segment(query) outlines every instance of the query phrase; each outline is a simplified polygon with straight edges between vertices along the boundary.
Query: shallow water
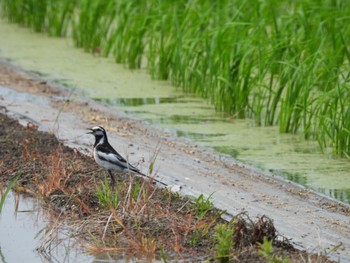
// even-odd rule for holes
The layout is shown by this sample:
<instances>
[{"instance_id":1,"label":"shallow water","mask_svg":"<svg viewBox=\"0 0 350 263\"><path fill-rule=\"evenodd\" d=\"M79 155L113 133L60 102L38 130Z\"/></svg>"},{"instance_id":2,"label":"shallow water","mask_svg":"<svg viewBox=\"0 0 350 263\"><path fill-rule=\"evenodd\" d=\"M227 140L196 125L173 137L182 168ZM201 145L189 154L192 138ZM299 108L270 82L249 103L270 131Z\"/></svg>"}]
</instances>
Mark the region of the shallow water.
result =
<instances>
[{"instance_id":1,"label":"shallow water","mask_svg":"<svg viewBox=\"0 0 350 263\"><path fill-rule=\"evenodd\" d=\"M84 263L92 262L96 263L111 262L139 262L144 259L129 258L121 252L120 255L111 255L107 253L101 253L96 256L91 256L85 253L77 241L74 237L74 228L62 223L64 220L42 208L38 199L14 193L10 191L6 199L0 215L0 263L8 263L13 262L20 263L35 262ZM52 227L58 224L58 227ZM154 260L155 263L160 261Z\"/></svg>"},{"instance_id":2,"label":"shallow water","mask_svg":"<svg viewBox=\"0 0 350 263\"><path fill-rule=\"evenodd\" d=\"M49 213L44 211L41 207L37 199L26 197L25 198L21 195L16 196L13 192L10 192L5 201L0 218L0 262L78 262L95 262L94 257L86 255L78 248L72 245L74 241L65 235L70 233L66 233L63 228L54 233L57 237L57 242L53 241L50 253L48 249L40 252L37 250L45 239L45 231L50 229L54 219L50 217Z\"/></svg>"},{"instance_id":3,"label":"shallow water","mask_svg":"<svg viewBox=\"0 0 350 263\"><path fill-rule=\"evenodd\" d=\"M71 40L65 39L50 38L45 35L33 33L29 30L0 21L0 36L6 36L0 38L0 56L8 59L26 70L38 73L52 80L71 87L75 87L86 95L96 100L105 102L131 115L171 131L178 136L189 138L201 145L209 146L223 153L229 154L239 160L267 170L344 202L350 203L350 161L327 154L321 153L316 142L307 142L299 135L279 134L277 127L255 127L250 120L236 120L222 114L216 113L213 107L204 100L190 96L164 82L150 80L146 70L129 71L124 66L115 64L112 59L98 58L73 47Z\"/></svg>"}]
</instances>

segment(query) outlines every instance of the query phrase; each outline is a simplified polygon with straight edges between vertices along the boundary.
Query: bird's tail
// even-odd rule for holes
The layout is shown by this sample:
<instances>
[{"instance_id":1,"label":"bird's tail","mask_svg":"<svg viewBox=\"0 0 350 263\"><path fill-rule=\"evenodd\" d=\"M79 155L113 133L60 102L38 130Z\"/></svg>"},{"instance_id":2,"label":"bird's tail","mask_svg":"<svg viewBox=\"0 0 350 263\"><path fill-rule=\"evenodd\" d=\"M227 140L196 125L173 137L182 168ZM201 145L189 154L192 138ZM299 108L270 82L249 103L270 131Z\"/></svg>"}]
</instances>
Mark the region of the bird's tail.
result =
<instances>
[{"instance_id":1,"label":"bird's tail","mask_svg":"<svg viewBox=\"0 0 350 263\"><path fill-rule=\"evenodd\" d=\"M168 186L168 185L164 183L159 180L158 180L151 176L145 174L140 171L136 168L132 166L133 167L129 167L129 171L130 170L137 174L142 176L143 177L147 178L152 181L156 183L160 184L164 186Z\"/></svg>"},{"instance_id":2,"label":"bird's tail","mask_svg":"<svg viewBox=\"0 0 350 263\"><path fill-rule=\"evenodd\" d=\"M151 176L145 174L139 171L137 171L138 174L142 176L147 178L152 181L155 182L164 186L168 186L168 185L164 183L159 180L158 180Z\"/></svg>"}]
</instances>

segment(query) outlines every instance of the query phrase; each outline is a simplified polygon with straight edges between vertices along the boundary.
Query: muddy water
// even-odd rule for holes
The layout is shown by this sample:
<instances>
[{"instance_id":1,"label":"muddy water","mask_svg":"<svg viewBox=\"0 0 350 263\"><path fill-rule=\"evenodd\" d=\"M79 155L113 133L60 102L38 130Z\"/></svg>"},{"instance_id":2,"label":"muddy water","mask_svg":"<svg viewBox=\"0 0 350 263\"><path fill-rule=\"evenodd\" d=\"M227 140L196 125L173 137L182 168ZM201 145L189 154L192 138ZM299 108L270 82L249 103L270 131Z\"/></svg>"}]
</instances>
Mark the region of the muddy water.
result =
<instances>
[{"instance_id":1,"label":"muddy water","mask_svg":"<svg viewBox=\"0 0 350 263\"><path fill-rule=\"evenodd\" d=\"M73 242L66 234L63 228L59 228L58 231L54 231L49 239L46 233L50 232L51 227L55 222L48 213L42 210L40 205L36 199L20 196L15 196L12 192L6 198L0 218L0 261L3 262L96 262L94 257L83 254L80 250L73 246ZM52 239L51 247L44 241ZM40 249L42 247L45 249Z\"/></svg>"},{"instance_id":2,"label":"muddy water","mask_svg":"<svg viewBox=\"0 0 350 263\"><path fill-rule=\"evenodd\" d=\"M41 34L36 34L26 29L0 21L0 57L7 58L24 69L38 73L49 79L74 88L85 94L97 100L105 102L136 117L169 130L179 136L188 138L195 141L199 144L212 147L220 152L228 154L239 160L269 171L349 204L350 194L350 160L335 157L330 154L322 154L319 150L316 142L305 142L301 136L295 135L278 134L278 127L255 127L251 121L234 120L229 117L215 112L213 108L204 100L192 97L163 82L151 81L145 70L129 71L124 66L115 64L112 59L98 58L73 47L71 40L51 38Z\"/></svg>"}]
</instances>

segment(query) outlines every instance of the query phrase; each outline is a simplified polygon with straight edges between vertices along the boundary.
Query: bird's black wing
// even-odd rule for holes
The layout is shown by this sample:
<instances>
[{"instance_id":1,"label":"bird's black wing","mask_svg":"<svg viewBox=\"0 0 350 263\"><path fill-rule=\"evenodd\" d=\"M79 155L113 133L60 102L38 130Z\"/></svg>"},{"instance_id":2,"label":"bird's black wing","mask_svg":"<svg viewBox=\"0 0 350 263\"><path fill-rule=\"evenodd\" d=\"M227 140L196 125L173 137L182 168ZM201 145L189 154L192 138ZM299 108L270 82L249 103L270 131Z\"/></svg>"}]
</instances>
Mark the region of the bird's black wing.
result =
<instances>
[{"instance_id":1,"label":"bird's black wing","mask_svg":"<svg viewBox=\"0 0 350 263\"><path fill-rule=\"evenodd\" d=\"M127 169L132 171L144 177L150 178L151 179L158 183L163 184L161 185L167 186L166 184L158 180L143 173L126 161L126 159L121 156L111 145L107 143L108 144L101 144L96 146L97 153L100 158L115 164L119 166L123 169Z\"/></svg>"},{"instance_id":2,"label":"bird's black wing","mask_svg":"<svg viewBox=\"0 0 350 263\"><path fill-rule=\"evenodd\" d=\"M119 166L123 169L128 169L132 171L138 173L142 174L141 173L137 168L128 163L126 159L121 156L110 144L101 144L96 146L96 150L98 155L100 158Z\"/></svg>"}]
</instances>

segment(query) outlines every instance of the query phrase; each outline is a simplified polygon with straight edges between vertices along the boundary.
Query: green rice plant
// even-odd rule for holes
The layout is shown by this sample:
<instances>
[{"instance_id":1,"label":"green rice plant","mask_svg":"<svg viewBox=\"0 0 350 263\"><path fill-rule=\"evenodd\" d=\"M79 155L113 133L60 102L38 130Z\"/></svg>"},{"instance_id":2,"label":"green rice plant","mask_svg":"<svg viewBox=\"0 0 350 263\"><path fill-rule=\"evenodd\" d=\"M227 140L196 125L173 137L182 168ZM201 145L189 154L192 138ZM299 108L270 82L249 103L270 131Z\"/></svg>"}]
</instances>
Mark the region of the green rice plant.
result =
<instances>
[{"instance_id":1,"label":"green rice plant","mask_svg":"<svg viewBox=\"0 0 350 263\"><path fill-rule=\"evenodd\" d=\"M11 9L16 12L15 15L15 22L19 23L22 25L33 28L37 32L45 32L45 21L47 8L47 4L46 0L30 0L28 1L16 1L9 5L13 5Z\"/></svg>"},{"instance_id":2,"label":"green rice plant","mask_svg":"<svg viewBox=\"0 0 350 263\"><path fill-rule=\"evenodd\" d=\"M223 111L240 118L253 118L258 125L279 125L280 131L294 133L303 132L306 138L316 138L323 147L334 147L334 152L350 155L347 137L347 105L346 101L350 59L348 44L350 37L350 28L346 26L350 19L350 1L325 1L321 3L314 0L296 1L279 1L275 0L259 1L248 0L223 2L192 0L169 1L103 0L92 1L86 0L0 0L1 11L11 21L54 36L71 36L77 45L86 51L105 56L112 55L117 63L125 63L131 69L147 67L153 79L169 80L173 85L182 87L184 91L193 93L209 99L218 111ZM326 99L327 94L333 94L331 99Z\"/></svg>"},{"instance_id":3,"label":"green rice plant","mask_svg":"<svg viewBox=\"0 0 350 263\"><path fill-rule=\"evenodd\" d=\"M108 38L107 42L110 50L112 50L114 58L117 63L127 63L126 57L127 55L126 40L127 39L126 35L132 35L128 33L129 29L128 25L132 22L135 15L135 11L133 11L134 1L130 1L128 4L126 1L118 1L117 5L115 8L115 22L111 25L113 25L110 38Z\"/></svg>"},{"instance_id":4,"label":"green rice plant","mask_svg":"<svg viewBox=\"0 0 350 263\"><path fill-rule=\"evenodd\" d=\"M348 156L350 151L349 147L350 135L350 118L349 87L346 85L339 86L332 90L325 92L323 99L322 97L323 102L320 107L319 114L321 116L318 129L319 130L318 137L318 141L322 148L329 146L330 142L332 147L335 153ZM342 93L342 96L340 96L336 93Z\"/></svg>"},{"instance_id":5,"label":"green rice plant","mask_svg":"<svg viewBox=\"0 0 350 263\"><path fill-rule=\"evenodd\" d=\"M34 1L30 1L26 2L28 3L27 7L25 7L29 9L29 13L31 14L29 22L30 23L32 28L37 32L44 32L45 30L45 22L47 9L47 5L46 0L38 0Z\"/></svg>"},{"instance_id":6,"label":"green rice plant","mask_svg":"<svg viewBox=\"0 0 350 263\"><path fill-rule=\"evenodd\" d=\"M32 1L25 2L20 0L10 1L12 0L8 0L4 1L1 1L1 9L7 16L10 22L13 22L18 23L21 25L27 26L31 26L30 22L32 18L32 14L31 16L28 11L30 10L32 5Z\"/></svg>"},{"instance_id":7,"label":"green rice plant","mask_svg":"<svg viewBox=\"0 0 350 263\"><path fill-rule=\"evenodd\" d=\"M232 251L231 253L234 243L233 238L234 230L232 227L227 224L218 224L215 228L216 232L214 236L216 242L215 247L215 258L220 262L229 262L232 257Z\"/></svg>"},{"instance_id":8,"label":"green rice plant","mask_svg":"<svg viewBox=\"0 0 350 263\"><path fill-rule=\"evenodd\" d=\"M298 70L303 70L302 66L297 68L292 71L289 69L287 74L292 73L293 75L287 77L291 79L285 87L285 93L284 97L280 106L280 117L279 115L280 131L283 132L291 132L296 133L301 124L301 119L303 108L301 102L303 93L306 89L302 89L303 79L299 77Z\"/></svg>"},{"instance_id":9,"label":"green rice plant","mask_svg":"<svg viewBox=\"0 0 350 263\"><path fill-rule=\"evenodd\" d=\"M97 192L96 194L99 201L104 208L109 208L111 207L116 210L119 204L119 194L118 187L113 191L110 187L107 178L105 177L102 183L102 187L97 186L96 188Z\"/></svg>"},{"instance_id":10,"label":"green rice plant","mask_svg":"<svg viewBox=\"0 0 350 263\"><path fill-rule=\"evenodd\" d=\"M125 63L132 69L141 67L142 59L144 53L145 43L144 39L149 28L150 17L148 11L150 4L146 2L134 1L124 1L117 1L112 9L114 10L113 17L113 23L110 24L110 34L106 41L106 45L112 52L116 62L119 63Z\"/></svg>"},{"instance_id":11,"label":"green rice plant","mask_svg":"<svg viewBox=\"0 0 350 263\"><path fill-rule=\"evenodd\" d=\"M95 52L96 49L101 47L101 43L106 40L106 36L108 31L108 27L110 26L112 19L110 19L110 13L114 14L113 13L113 9L115 5L114 1L109 1L99 0L95 1L83 0L79 0L78 5L79 15L78 20L73 27L73 37L77 46L79 47L83 47L85 51L91 52Z\"/></svg>"},{"instance_id":12,"label":"green rice plant","mask_svg":"<svg viewBox=\"0 0 350 263\"><path fill-rule=\"evenodd\" d=\"M76 1L66 0L51 0L47 2L47 10L45 26L46 24L46 30L50 36L60 37L64 37L68 35L68 31L71 25L74 14L75 9Z\"/></svg>"}]
</instances>

